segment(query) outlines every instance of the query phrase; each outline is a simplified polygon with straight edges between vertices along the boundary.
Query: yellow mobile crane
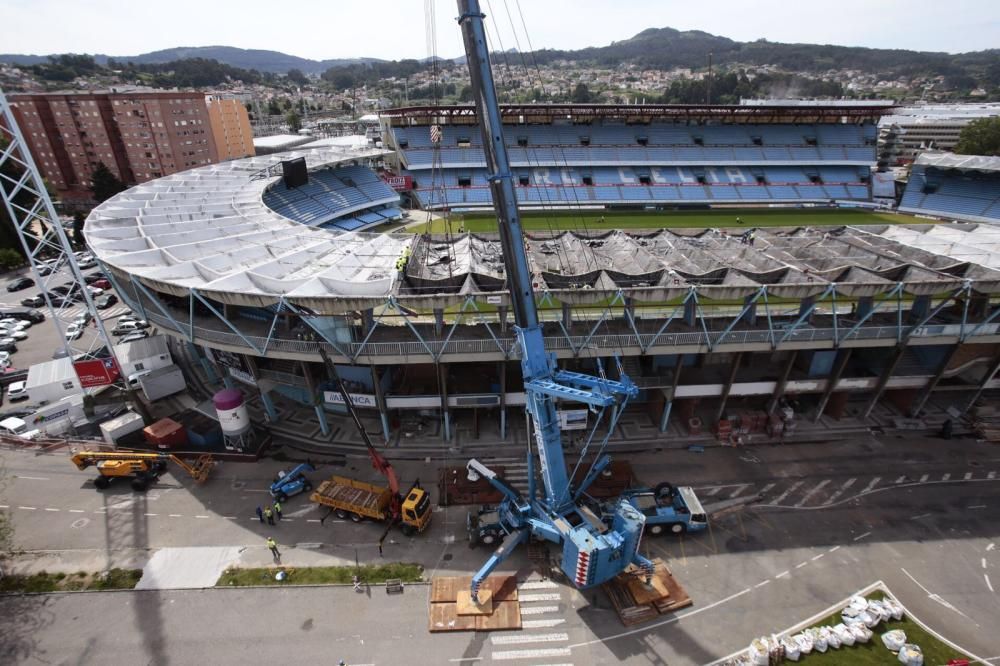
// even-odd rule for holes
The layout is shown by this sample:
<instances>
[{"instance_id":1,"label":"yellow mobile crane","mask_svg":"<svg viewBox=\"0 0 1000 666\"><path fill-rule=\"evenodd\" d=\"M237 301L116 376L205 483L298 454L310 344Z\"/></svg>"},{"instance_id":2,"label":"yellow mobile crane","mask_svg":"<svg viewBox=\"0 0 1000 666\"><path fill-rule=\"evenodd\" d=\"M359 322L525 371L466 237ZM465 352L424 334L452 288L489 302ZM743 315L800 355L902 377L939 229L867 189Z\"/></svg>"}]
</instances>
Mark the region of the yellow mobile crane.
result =
<instances>
[{"instance_id":1,"label":"yellow mobile crane","mask_svg":"<svg viewBox=\"0 0 1000 666\"><path fill-rule=\"evenodd\" d=\"M76 452L71 459L78 469L83 470L95 465L99 474L94 480L95 487L100 490L107 488L113 480L121 478L130 478L132 490L143 492L165 471L168 462L174 462L188 473L198 483L205 482L215 464L213 457L208 454L199 455L192 465L174 454L151 452L112 451L85 451Z\"/></svg>"}]
</instances>

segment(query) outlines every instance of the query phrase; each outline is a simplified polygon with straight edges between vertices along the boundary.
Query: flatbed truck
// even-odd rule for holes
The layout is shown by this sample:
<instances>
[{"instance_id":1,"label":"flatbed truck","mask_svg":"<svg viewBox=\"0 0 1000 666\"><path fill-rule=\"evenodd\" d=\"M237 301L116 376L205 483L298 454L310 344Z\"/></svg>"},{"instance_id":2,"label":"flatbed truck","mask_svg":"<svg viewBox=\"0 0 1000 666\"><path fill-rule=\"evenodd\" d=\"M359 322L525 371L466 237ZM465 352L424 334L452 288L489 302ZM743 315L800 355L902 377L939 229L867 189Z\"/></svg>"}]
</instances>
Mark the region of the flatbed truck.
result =
<instances>
[{"instance_id":1,"label":"flatbed truck","mask_svg":"<svg viewBox=\"0 0 1000 666\"><path fill-rule=\"evenodd\" d=\"M320 484L310 497L313 502L330 508L336 517L360 522L366 519L377 521L391 521L397 518L393 505L393 490L389 487L381 486L336 475ZM417 484L413 485L403 498L398 510L398 519L404 535L411 536L426 529L431 519L430 500L426 491Z\"/></svg>"}]
</instances>

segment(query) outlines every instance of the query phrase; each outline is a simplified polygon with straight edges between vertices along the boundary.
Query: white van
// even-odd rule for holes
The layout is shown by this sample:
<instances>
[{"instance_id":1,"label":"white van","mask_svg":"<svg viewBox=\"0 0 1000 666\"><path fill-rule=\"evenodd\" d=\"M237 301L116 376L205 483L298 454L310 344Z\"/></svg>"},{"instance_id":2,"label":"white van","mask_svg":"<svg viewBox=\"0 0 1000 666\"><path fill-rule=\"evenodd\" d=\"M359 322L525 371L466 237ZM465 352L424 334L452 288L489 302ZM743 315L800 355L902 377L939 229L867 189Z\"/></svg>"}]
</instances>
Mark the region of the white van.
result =
<instances>
[{"instance_id":1,"label":"white van","mask_svg":"<svg viewBox=\"0 0 1000 666\"><path fill-rule=\"evenodd\" d=\"M14 417L10 417L0 421L0 434L18 437L25 440L32 440L37 438L42 434L38 429L29 430L26 422L22 419Z\"/></svg>"},{"instance_id":2,"label":"white van","mask_svg":"<svg viewBox=\"0 0 1000 666\"><path fill-rule=\"evenodd\" d=\"M10 384L7 390L8 399L13 402L21 400L28 399L29 395L26 388L26 381L18 381Z\"/></svg>"}]
</instances>

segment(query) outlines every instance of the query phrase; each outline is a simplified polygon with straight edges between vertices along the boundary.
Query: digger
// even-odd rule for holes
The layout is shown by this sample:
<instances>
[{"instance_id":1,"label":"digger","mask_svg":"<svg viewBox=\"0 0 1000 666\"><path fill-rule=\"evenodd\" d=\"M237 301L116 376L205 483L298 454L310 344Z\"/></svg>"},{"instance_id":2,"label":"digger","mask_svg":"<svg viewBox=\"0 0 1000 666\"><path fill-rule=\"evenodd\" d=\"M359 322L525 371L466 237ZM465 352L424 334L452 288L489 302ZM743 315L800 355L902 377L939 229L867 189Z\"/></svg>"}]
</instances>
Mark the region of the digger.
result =
<instances>
[{"instance_id":1,"label":"digger","mask_svg":"<svg viewBox=\"0 0 1000 666\"><path fill-rule=\"evenodd\" d=\"M143 492L166 470L168 462L173 462L182 468L198 483L202 483L207 479L215 464L213 457L207 454L199 455L192 464L173 454L152 452L104 451L85 451L75 452L71 459L78 469L83 470L95 465L99 474L92 483L99 490L107 489L115 479L131 479L131 486L134 491Z\"/></svg>"}]
</instances>

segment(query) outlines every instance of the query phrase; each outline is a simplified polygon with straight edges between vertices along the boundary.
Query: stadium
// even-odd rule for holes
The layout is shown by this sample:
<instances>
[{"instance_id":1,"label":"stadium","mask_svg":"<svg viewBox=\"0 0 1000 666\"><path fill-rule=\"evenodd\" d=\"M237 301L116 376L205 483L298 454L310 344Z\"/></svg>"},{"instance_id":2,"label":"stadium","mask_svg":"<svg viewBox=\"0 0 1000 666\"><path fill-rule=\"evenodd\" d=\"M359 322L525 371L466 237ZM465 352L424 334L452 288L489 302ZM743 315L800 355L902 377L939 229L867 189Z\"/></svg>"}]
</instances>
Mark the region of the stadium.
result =
<instances>
[{"instance_id":1,"label":"stadium","mask_svg":"<svg viewBox=\"0 0 1000 666\"><path fill-rule=\"evenodd\" d=\"M548 348L566 368L629 375L642 390L614 443L656 432L686 433L738 410L792 409L804 419L921 417L937 424L1000 385L993 377L1000 366L1000 228L988 224L1000 218L1000 159L926 156L919 158L897 213L875 200L870 168L876 161L877 121L890 104L841 102L723 106L607 105L504 106L505 132L529 236L527 243ZM335 361L355 400L393 439L407 422L419 418L445 441L475 439L485 430L506 437L523 433L524 421L510 417L525 398L477 122L472 106L391 109L382 114L382 140L361 148L308 148L202 167L135 186L97 207L86 222L87 241L126 302L182 345L189 361L258 397L274 428L282 429L280 401L314 411L321 439L333 437L327 417L344 409L320 360L320 347ZM302 424L287 424L286 437L294 439Z\"/></svg>"}]
</instances>

